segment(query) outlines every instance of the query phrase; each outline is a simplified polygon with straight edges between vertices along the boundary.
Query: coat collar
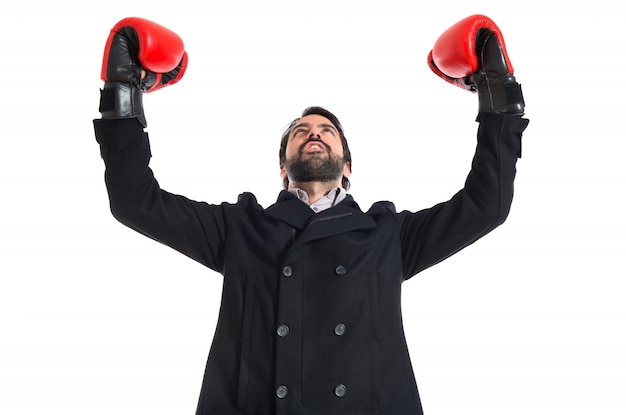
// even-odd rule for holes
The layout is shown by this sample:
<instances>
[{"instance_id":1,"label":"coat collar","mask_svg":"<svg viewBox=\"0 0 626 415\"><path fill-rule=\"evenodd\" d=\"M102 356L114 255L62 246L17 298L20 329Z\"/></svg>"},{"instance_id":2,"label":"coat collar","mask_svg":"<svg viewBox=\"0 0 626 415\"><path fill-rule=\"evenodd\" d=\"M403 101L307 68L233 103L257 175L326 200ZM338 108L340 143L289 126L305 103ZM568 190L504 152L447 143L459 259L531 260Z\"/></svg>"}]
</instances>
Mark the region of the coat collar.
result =
<instances>
[{"instance_id":1,"label":"coat collar","mask_svg":"<svg viewBox=\"0 0 626 415\"><path fill-rule=\"evenodd\" d=\"M369 216L363 213L350 194L343 201L333 207L316 214L309 207L290 192L283 190L279 195L277 202L273 205L266 209L265 213L269 216L281 221L301 231L298 241L303 243L318 239L327 237L346 232L369 229L376 226L376 222Z\"/></svg>"},{"instance_id":2,"label":"coat collar","mask_svg":"<svg viewBox=\"0 0 626 415\"><path fill-rule=\"evenodd\" d=\"M292 227L299 229L303 229L309 221L312 216L315 215L311 208L301 201L293 194L283 189L279 194L277 202L266 209L265 213L269 216L286 223Z\"/></svg>"}]
</instances>

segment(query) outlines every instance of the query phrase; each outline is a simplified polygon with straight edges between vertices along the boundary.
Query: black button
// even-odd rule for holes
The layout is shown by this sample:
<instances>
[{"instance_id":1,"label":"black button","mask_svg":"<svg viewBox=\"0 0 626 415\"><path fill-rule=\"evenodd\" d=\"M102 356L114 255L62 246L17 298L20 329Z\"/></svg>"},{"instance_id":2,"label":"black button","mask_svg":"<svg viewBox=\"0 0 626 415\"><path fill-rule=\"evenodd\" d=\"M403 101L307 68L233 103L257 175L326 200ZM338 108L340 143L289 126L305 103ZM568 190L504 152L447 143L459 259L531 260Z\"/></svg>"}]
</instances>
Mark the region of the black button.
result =
<instances>
[{"instance_id":1,"label":"black button","mask_svg":"<svg viewBox=\"0 0 626 415\"><path fill-rule=\"evenodd\" d=\"M276 391L276 396L281 399L285 398L288 394L288 388L285 386L282 385L278 387Z\"/></svg>"},{"instance_id":2,"label":"black button","mask_svg":"<svg viewBox=\"0 0 626 415\"><path fill-rule=\"evenodd\" d=\"M344 324L340 323L335 326L334 331L336 335L340 336L344 335L346 331L346 327Z\"/></svg>"},{"instance_id":3,"label":"black button","mask_svg":"<svg viewBox=\"0 0 626 415\"><path fill-rule=\"evenodd\" d=\"M289 266L284 266L282 270L282 272L283 276L288 277L292 276L293 272L291 267Z\"/></svg>"},{"instance_id":4,"label":"black button","mask_svg":"<svg viewBox=\"0 0 626 415\"><path fill-rule=\"evenodd\" d=\"M347 392L347 388L345 385L341 384L337 386L336 387L334 391L334 392L336 396L341 398L345 396Z\"/></svg>"},{"instance_id":5,"label":"black button","mask_svg":"<svg viewBox=\"0 0 626 415\"><path fill-rule=\"evenodd\" d=\"M341 265L340 265L335 268L335 273L338 275L344 275L347 273L347 269L345 266Z\"/></svg>"},{"instance_id":6,"label":"black button","mask_svg":"<svg viewBox=\"0 0 626 415\"><path fill-rule=\"evenodd\" d=\"M278 336L283 337L287 336L289 332L289 327L286 325L282 325L278 327L277 332Z\"/></svg>"}]
</instances>

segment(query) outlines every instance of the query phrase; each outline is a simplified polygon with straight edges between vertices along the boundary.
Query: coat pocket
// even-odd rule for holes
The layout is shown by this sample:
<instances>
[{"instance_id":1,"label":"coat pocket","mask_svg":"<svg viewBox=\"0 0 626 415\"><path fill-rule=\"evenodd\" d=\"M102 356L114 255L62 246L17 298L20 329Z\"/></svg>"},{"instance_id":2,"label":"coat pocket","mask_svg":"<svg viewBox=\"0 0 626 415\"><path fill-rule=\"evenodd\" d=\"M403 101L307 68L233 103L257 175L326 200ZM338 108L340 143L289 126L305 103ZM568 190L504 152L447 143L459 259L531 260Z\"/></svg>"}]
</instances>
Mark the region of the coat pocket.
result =
<instances>
[{"instance_id":1,"label":"coat pocket","mask_svg":"<svg viewBox=\"0 0 626 415\"><path fill-rule=\"evenodd\" d=\"M237 409L240 411L246 411L247 397L250 373L250 359L252 343L252 323L254 311L254 287L256 279L256 274L251 274L246 277L244 290L241 341L241 348L237 395Z\"/></svg>"}]
</instances>

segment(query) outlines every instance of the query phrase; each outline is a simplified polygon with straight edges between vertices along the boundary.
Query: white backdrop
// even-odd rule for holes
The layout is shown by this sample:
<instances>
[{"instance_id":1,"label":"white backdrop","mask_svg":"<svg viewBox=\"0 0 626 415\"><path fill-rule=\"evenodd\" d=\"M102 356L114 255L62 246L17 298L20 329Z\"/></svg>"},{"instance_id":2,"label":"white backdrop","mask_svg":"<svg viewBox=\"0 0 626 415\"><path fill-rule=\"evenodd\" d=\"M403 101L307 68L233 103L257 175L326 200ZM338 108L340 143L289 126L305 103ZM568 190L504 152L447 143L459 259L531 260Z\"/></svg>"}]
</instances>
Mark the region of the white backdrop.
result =
<instances>
[{"instance_id":1,"label":"white backdrop","mask_svg":"<svg viewBox=\"0 0 626 415\"><path fill-rule=\"evenodd\" d=\"M447 199L463 185L475 146L477 97L443 82L429 71L425 59L439 33L460 19L476 12L490 16L502 28L518 79L523 85L530 122L524 138L513 207L507 223L484 239L404 284L403 301L406 333L425 411L428 415L471 414L623 414L626 403L625 225L622 193L626 182L622 163L624 152L623 14L614 1L503 1L418 3L414 1L282 0L176 1L112 1L105 2L23 0L3 7L1 31L0 171L0 414L193 414L219 307L221 277L179 254L119 225L109 213L102 164L91 121L98 113L102 50L110 28L124 16L141 16L162 24L182 35L191 63L181 83L144 97L153 154L152 165L163 188L208 202L236 201L238 193L252 190L264 206L272 204L280 188L277 151L281 130L308 105L323 105L337 114L344 124L354 158L351 192L365 210L376 200L394 200L398 209L418 210Z\"/></svg>"}]
</instances>

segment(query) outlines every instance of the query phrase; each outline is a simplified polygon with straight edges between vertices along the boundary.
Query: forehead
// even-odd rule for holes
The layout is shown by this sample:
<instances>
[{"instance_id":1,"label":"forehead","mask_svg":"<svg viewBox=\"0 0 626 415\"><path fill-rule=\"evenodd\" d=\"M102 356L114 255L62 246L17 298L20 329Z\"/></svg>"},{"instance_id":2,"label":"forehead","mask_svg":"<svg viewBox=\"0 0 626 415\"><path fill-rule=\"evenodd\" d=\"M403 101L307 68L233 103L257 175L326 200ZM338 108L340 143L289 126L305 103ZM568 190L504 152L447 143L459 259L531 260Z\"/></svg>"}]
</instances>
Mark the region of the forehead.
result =
<instances>
[{"instance_id":1,"label":"forehead","mask_svg":"<svg viewBox=\"0 0 626 415\"><path fill-rule=\"evenodd\" d=\"M310 114L299 119L295 124L295 126L302 125L306 125L306 124L315 126L316 125L328 124L334 127L333 123L327 118L321 115L315 114Z\"/></svg>"}]
</instances>

